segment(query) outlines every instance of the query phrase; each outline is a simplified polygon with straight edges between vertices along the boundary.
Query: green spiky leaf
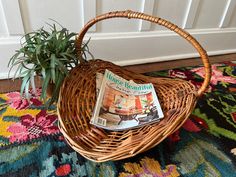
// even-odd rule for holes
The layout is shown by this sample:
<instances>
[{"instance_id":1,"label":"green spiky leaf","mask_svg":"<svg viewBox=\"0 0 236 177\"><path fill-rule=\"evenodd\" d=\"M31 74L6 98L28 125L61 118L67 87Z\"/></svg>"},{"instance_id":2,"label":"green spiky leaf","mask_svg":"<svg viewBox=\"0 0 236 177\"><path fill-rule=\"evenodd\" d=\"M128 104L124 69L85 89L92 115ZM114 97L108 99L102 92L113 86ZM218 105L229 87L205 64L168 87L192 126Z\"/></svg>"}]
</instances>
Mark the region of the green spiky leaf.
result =
<instances>
[{"instance_id":1,"label":"green spiky leaf","mask_svg":"<svg viewBox=\"0 0 236 177\"><path fill-rule=\"evenodd\" d=\"M14 67L16 67L14 78L21 77L22 79L21 91L21 95L25 94L27 98L29 95L29 91L30 85L35 91L34 80L34 74L39 74L42 78L42 93L41 98L46 98L46 93L49 83L55 83L55 88L53 92L52 102L57 101L61 83L62 84L63 79L68 75L70 69L78 65L79 61L87 59L87 54L93 57L89 50L88 45L89 40L81 46L82 55L78 59L75 47L75 37L77 34L68 30L58 23L55 24L48 24L49 30L42 28L38 30L28 33L22 38L20 42L21 46L11 58L8 64L10 68L9 73L11 72ZM55 22L54 20L51 21Z\"/></svg>"}]
</instances>

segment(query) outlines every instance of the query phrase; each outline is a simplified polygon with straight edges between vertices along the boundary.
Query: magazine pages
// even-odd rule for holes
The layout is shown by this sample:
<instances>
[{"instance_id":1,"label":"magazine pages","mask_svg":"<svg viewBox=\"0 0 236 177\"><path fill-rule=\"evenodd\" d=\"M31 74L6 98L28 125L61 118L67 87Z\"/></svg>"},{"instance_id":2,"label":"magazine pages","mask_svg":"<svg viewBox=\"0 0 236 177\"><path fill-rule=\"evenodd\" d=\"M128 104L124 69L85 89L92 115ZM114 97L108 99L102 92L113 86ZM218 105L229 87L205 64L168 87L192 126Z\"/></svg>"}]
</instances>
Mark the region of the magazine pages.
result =
<instances>
[{"instance_id":1,"label":"magazine pages","mask_svg":"<svg viewBox=\"0 0 236 177\"><path fill-rule=\"evenodd\" d=\"M137 84L131 80L129 81L122 78L108 70L106 70L104 76L98 72L96 82L98 95L97 100L91 121L91 124L105 129L112 130L121 130L133 128L149 123L157 121L164 117L163 113L154 88L151 83L145 84ZM98 81L102 80L102 82Z\"/></svg>"}]
</instances>

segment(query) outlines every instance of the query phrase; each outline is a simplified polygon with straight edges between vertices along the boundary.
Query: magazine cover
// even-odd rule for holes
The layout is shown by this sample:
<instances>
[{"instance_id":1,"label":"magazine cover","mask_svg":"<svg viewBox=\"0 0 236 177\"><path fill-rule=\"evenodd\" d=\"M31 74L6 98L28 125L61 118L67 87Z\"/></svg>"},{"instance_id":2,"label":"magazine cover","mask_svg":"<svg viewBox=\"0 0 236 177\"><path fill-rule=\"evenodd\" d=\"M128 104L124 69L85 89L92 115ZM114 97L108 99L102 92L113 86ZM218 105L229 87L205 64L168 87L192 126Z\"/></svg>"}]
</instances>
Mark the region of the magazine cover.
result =
<instances>
[{"instance_id":1,"label":"magazine cover","mask_svg":"<svg viewBox=\"0 0 236 177\"><path fill-rule=\"evenodd\" d=\"M97 92L98 96L93 115L91 120L91 124L105 129L112 130L121 130L133 128L149 123L159 120L164 117L163 113L154 88L151 83L145 84L137 84L131 80L129 81L122 78L108 70L106 70L104 75L99 72L96 77Z\"/></svg>"}]
</instances>

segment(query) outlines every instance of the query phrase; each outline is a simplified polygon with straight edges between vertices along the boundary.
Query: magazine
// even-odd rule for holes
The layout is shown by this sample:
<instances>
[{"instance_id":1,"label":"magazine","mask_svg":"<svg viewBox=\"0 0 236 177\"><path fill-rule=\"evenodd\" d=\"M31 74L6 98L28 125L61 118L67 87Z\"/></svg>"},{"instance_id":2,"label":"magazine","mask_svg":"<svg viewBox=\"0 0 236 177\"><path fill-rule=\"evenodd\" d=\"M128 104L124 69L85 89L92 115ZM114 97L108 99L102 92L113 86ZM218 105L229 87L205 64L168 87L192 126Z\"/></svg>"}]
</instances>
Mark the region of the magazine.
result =
<instances>
[{"instance_id":1,"label":"magazine","mask_svg":"<svg viewBox=\"0 0 236 177\"><path fill-rule=\"evenodd\" d=\"M138 84L131 80L126 80L106 69L104 75L98 72L96 76L97 96L97 100L91 121L91 124L105 129L112 130L118 130L116 131L127 129L135 128L139 126L158 121L164 116L153 85L151 83L145 84Z\"/></svg>"}]
</instances>

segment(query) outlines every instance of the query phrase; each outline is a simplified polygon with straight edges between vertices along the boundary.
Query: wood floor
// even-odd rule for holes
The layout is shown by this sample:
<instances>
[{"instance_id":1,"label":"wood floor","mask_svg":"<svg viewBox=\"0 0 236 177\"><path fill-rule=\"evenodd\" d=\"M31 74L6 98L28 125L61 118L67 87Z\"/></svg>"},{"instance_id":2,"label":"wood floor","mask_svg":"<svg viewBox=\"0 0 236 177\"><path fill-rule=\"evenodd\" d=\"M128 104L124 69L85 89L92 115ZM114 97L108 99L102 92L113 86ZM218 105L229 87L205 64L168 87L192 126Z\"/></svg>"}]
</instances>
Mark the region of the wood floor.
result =
<instances>
[{"instance_id":1,"label":"wood floor","mask_svg":"<svg viewBox=\"0 0 236 177\"><path fill-rule=\"evenodd\" d=\"M190 59L186 59L171 61L162 62L158 62L154 63L137 65L127 66L123 67L125 68L138 73L143 73L147 72L156 71L162 70L175 68L189 66L195 66L203 63L201 61L199 58L192 58ZM21 80L17 79L13 81L11 80L6 80L8 79L4 80L0 80L0 93L13 91L20 90L20 88ZM209 57L211 64L224 61L236 61L236 53L232 54L213 56ZM36 85L40 85L40 80L38 79L36 79Z\"/></svg>"}]
</instances>

